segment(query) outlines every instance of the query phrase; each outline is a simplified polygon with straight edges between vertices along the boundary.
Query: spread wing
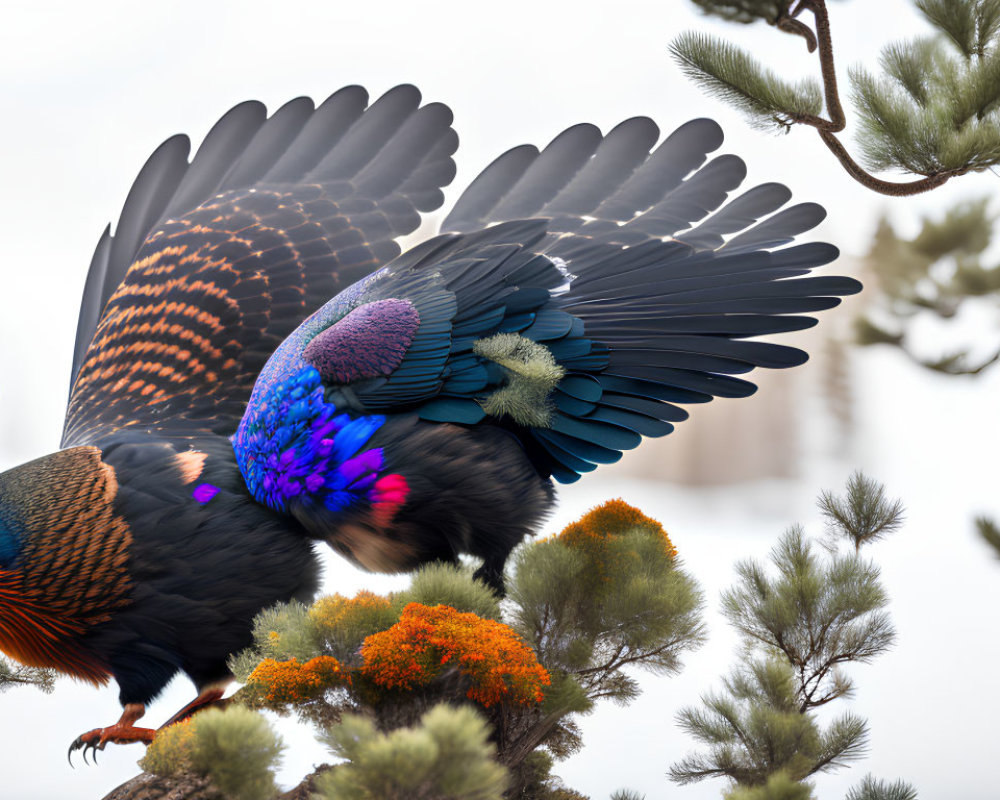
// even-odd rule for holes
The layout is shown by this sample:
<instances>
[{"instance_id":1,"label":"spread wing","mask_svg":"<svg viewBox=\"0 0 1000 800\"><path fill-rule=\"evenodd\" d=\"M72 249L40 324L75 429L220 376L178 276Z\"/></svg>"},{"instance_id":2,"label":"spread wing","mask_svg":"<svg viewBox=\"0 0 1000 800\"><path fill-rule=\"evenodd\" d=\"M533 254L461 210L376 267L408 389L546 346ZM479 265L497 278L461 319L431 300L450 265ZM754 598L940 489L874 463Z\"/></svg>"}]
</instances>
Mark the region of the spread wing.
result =
<instances>
[{"instance_id":1,"label":"spread wing","mask_svg":"<svg viewBox=\"0 0 1000 800\"><path fill-rule=\"evenodd\" d=\"M172 137L156 150L136 178L113 236L106 230L94 253L81 305L63 447L93 442L118 430L135 427L193 436L206 431L227 435L235 431L258 373L274 350L317 306L399 254L395 238L417 229L421 213L440 207L443 187L455 176L452 155L458 143L446 105L424 104L416 88L401 85L370 105L361 87L343 88L317 107L307 98L294 99L269 117L262 105L253 101L236 106L216 123L189 164L187 137Z\"/></svg>"},{"instance_id":2,"label":"spread wing","mask_svg":"<svg viewBox=\"0 0 1000 800\"><path fill-rule=\"evenodd\" d=\"M687 416L682 405L751 394L757 387L740 376L758 367L781 368L801 364L808 356L795 348L748 338L809 328L816 320L804 314L830 308L862 287L850 277L808 275L837 256L836 248L823 242L786 246L825 217L822 207L809 202L784 208L791 193L778 183L762 184L729 199L747 173L739 157L725 155L706 163L707 154L721 145L722 133L714 122L699 119L682 126L651 152L660 133L649 120L635 118L603 137L595 127L581 124L563 133L542 152L523 146L500 157L469 187L443 225L450 233L424 243L326 304L278 349L257 383L261 409L278 407L266 399L313 367L323 381L326 402L361 415L411 410L427 421L502 425L515 432L541 473L568 482L638 445L643 436L662 436Z\"/></svg>"}]
</instances>

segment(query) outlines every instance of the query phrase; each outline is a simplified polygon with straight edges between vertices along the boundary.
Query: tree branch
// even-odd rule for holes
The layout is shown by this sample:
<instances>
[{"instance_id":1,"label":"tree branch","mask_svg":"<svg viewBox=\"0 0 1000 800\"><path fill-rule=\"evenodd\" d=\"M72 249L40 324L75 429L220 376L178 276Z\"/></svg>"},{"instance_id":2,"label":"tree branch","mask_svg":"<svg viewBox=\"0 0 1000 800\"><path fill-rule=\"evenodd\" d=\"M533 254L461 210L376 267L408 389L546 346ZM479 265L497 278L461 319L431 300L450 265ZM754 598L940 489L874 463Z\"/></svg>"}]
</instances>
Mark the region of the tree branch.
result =
<instances>
[{"instance_id":1,"label":"tree branch","mask_svg":"<svg viewBox=\"0 0 1000 800\"><path fill-rule=\"evenodd\" d=\"M840 100L834 58L831 29L825 0L800 0L798 8L810 10L814 16L821 72L827 109L830 119L834 126L831 130L835 132L842 131L846 125L846 117Z\"/></svg>"},{"instance_id":2,"label":"tree branch","mask_svg":"<svg viewBox=\"0 0 1000 800\"><path fill-rule=\"evenodd\" d=\"M966 173L969 169L948 170L909 182L885 181L874 176L854 160L835 134L843 131L846 126L846 115L840 98L835 66L832 34L826 0L801 0L789 13L782 13L772 24L781 31L802 37L806 42L807 49L818 54L825 104L829 119L813 115L799 114L788 114L786 125L799 124L815 128L821 139L850 176L870 190L889 196L907 196L919 194L941 186L953 177ZM814 30L797 18L804 11L811 11L815 26Z\"/></svg>"},{"instance_id":3,"label":"tree branch","mask_svg":"<svg viewBox=\"0 0 1000 800\"><path fill-rule=\"evenodd\" d=\"M819 130L818 132L825 145L837 158L847 173L857 181L868 188L879 193L891 196L908 196L922 193L941 186L951 178L965 173L968 170L952 170L939 173L911 182L894 182L882 180L870 174L853 159L835 135L827 131Z\"/></svg>"}]
</instances>

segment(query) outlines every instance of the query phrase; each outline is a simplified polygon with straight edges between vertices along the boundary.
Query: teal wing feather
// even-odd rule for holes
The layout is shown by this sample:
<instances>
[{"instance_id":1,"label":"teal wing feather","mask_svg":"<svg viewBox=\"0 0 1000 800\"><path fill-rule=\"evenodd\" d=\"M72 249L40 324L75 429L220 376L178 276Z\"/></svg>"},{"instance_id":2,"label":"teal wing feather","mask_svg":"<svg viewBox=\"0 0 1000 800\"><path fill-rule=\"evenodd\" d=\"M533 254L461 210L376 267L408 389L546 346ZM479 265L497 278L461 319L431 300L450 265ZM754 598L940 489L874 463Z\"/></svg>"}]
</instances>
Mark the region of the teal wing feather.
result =
<instances>
[{"instance_id":1,"label":"teal wing feather","mask_svg":"<svg viewBox=\"0 0 1000 800\"><path fill-rule=\"evenodd\" d=\"M809 313L832 307L861 286L851 278L809 274L837 257L837 248L825 243L791 244L796 236L820 223L826 212L813 202L783 208L791 195L781 184L762 184L729 199L746 175L744 163L735 156L707 157L721 142L721 130L709 119L688 122L651 150L659 133L648 119L624 122L605 137L588 124L568 129L543 151L517 147L489 166L462 196L443 225L450 232L424 243L329 302L276 353L276 361L319 370L330 401L353 414L415 413L427 421L503 425L517 434L539 471L565 482L617 458L648 436L663 436L687 416L683 405L752 394L756 385L742 377L757 367L787 368L807 360L804 351L751 337L804 329L816 323ZM362 320L380 320L385 337L363 333Z\"/></svg>"}]
</instances>

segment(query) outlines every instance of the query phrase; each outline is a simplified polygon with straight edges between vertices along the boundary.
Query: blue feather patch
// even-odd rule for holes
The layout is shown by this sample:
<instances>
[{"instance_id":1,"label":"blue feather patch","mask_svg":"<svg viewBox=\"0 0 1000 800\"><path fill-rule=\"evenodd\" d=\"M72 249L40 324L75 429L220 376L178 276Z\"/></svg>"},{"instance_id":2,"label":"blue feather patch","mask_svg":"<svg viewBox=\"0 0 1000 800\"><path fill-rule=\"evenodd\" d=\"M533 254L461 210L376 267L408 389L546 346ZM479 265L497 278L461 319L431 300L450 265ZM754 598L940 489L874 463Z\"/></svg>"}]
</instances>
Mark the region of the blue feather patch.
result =
<instances>
[{"instance_id":1,"label":"blue feather patch","mask_svg":"<svg viewBox=\"0 0 1000 800\"><path fill-rule=\"evenodd\" d=\"M16 533L12 530L2 521L0 521L0 568L9 568L20 553L22 548L20 540Z\"/></svg>"},{"instance_id":2,"label":"blue feather patch","mask_svg":"<svg viewBox=\"0 0 1000 800\"><path fill-rule=\"evenodd\" d=\"M237 460L248 487L256 499L274 510L287 512L289 501L306 498L316 501L331 511L341 511L364 500L378 509L380 503L396 508L405 500L406 488L391 493L390 501L385 501L382 448L364 449L373 435L385 422L385 416L373 415L353 417L324 400L324 391L319 372L312 366L292 362L277 365L273 373L265 373L255 389L248 408L232 441ZM195 489L195 498L206 503L213 496L198 497L207 484Z\"/></svg>"}]
</instances>

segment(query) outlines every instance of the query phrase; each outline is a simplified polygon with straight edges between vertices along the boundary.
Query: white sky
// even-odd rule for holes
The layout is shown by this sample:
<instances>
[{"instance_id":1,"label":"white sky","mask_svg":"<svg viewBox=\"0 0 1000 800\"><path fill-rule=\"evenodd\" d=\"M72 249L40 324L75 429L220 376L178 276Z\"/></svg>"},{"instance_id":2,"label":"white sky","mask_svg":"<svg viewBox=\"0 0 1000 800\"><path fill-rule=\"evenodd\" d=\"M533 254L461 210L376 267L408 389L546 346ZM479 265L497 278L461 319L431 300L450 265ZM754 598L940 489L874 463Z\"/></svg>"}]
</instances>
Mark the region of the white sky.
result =
<instances>
[{"instance_id":1,"label":"white sky","mask_svg":"<svg viewBox=\"0 0 1000 800\"><path fill-rule=\"evenodd\" d=\"M780 179L798 198L821 201L831 214L818 233L850 254L862 252L885 201L850 181L808 130L772 138L749 130L740 117L687 84L666 54L671 36L690 27L711 28L745 44L781 73L811 66L799 41L765 28L737 28L705 21L681 0L590 2L327 2L189 2L162 4L93 0L87 3L9 3L0 32L0 469L49 452L58 446L80 293L93 246L106 223L116 217L131 181L147 154L168 135L186 131L197 142L225 109L249 97L274 107L299 94L321 99L344 84L363 83L375 95L402 81L453 107L461 142L452 199L495 154L524 141L543 144L568 125L587 119L607 129L628 115L649 114L665 132L693 116L713 116L728 132L724 149L747 159L750 183ZM628 709L605 708L585 720L586 751L556 769L570 785L599 799L626 785L655 798L716 798L722 791L717 781L676 788L663 773L692 747L671 722L677 710L714 686L735 658L732 636L715 614L719 591L730 583L736 558L764 555L782 529L796 520L817 525L811 499L823 488L837 488L854 467L864 468L906 501L910 522L904 532L877 548L899 633L896 649L873 665L855 670L860 691L849 706L872 723L872 752L867 762L818 782L820 798L839 798L867 772L913 781L923 797L995 798L993 723L1000 705L995 677L1000 645L993 609L1000 607L1000 567L972 535L969 516L984 509L1000 515L995 465L1000 443L996 412L1000 373L975 381L941 379L919 373L892 353L865 352L854 364L861 433L850 457L836 460L817 447L804 453L802 480L699 493L655 483L625 485L597 474L564 492L553 530L604 498L621 494L664 522L709 600L712 639L678 677L645 681L645 695ZM98 797L135 772L136 747L107 750L99 768L68 769L65 748L79 732L117 719L116 689L97 691L62 680L52 696L17 690L0 695L0 796L21 799ZM907 1L832 3L841 77L858 60L873 64L881 43L925 30ZM985 174L957 181L931 195L892 202L893 214L903 226L963 195L995 192L995 177ZM292 748L284 777L291 782L324 757L307 732L285 725ZM380 591L400 581L358 574L330 558L326 589L348 593L364 586ZM189 699L191 684L178 679L148 714L156 725Z\"/></svg>"}]
</instances>

